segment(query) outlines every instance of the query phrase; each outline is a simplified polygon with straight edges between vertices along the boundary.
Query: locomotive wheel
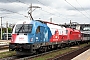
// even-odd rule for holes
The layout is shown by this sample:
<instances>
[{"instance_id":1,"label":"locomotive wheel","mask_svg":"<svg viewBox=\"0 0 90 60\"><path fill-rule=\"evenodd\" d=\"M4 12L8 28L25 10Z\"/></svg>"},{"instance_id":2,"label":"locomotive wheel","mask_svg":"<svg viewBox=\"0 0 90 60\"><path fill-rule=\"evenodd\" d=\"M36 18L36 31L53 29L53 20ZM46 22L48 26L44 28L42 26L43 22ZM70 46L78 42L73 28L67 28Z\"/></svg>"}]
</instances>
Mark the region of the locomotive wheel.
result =
<instances>
[{"instance_id":1,"label":"locomotive wheel","mask_svg":"<svg viewBox=\"0 0 90 60\"><path fill-rule=\"evenodd\" d=\"M48 47L49 52L51 49L52 51L52 46L51 45L49 46Z\"/></svg>"},{"instance_id":2,"label":"locomotive wheel","mask_svg":"<svg viewBox=\"0 0 90 60\"><path fill-rule=\"evenodd\" d=\"M70 43L66 43L68 44L65 46L70 47Z\"/></svg>"},{"instance_id":3,"label":"locomotive wheel","mask_svg":"<svg viewBox=\"0 0 90 60\"><path fill-rule=\"evenodd\" d=\"M60 48L64 48L64 44L62 43L60 47Z\"/></svg>"},{"instance_id":4,"label":"locomotive wheel","mask_svg":"<svg viewBox=\"0 0 90 60\"><path fill-rule=\"evenodd\" d=\"M77 45L80 45L79 41L78 43L77 41Z\"/></svg>"},{"instance_id":5,"label":"locomotive wheel","mask_svg":"<svg viewBox=\"0 0 90 60\"><path fill-rule=\"evenodd\" d=\"M38 50L39 53L41 53L45 52L45 47L40 47Z\"/></svg>"}]
</instances>

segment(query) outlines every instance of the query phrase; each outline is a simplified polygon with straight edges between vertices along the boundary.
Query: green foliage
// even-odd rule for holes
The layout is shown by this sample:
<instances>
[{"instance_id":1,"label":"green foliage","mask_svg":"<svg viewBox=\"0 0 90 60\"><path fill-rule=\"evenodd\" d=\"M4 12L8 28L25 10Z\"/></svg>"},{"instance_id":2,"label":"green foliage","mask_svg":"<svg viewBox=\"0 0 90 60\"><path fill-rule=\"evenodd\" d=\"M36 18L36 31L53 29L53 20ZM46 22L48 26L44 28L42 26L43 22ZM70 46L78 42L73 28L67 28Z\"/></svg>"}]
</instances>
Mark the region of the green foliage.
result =
<instances>
[{"instance_id":1,"label":"green foliage","mask_svg":"<svg viewBox=\"0 0 90 60\"><path fill-rule=\"evenodd\" d=\"M14 51L6 51L8 52L4 52L0 53L0 59L3 58L11 56L16 55L16 52Z\"/></svg>"},{"instance_id":2,"label":"green foliage","mask_svg":"<svg viewBox=\"0 0 90 60\"><path fill-rule=\"evenodd\" d=\"M12 29L10 28L8 28L8 33L12 33Z\"/></svg>"}]
</instances>

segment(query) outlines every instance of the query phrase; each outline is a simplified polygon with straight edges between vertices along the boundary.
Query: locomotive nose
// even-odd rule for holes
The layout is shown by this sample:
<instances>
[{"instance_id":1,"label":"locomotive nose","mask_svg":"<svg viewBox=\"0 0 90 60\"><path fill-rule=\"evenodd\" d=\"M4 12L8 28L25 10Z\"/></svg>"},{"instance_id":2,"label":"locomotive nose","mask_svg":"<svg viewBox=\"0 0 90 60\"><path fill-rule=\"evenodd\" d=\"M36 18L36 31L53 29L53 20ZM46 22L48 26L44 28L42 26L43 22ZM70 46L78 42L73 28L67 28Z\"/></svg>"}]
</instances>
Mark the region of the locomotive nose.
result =
<instances>
[{"instance_id":1,"label":"locomotive nose","mask_svg":"<svg viewBox=\"0 0 90 60\"><path fill-rule=\"evenodd\" d=\"M28 39L27 34L12 34L12 38L11 43L28 43Z\"/></svg>"}]
</instances>

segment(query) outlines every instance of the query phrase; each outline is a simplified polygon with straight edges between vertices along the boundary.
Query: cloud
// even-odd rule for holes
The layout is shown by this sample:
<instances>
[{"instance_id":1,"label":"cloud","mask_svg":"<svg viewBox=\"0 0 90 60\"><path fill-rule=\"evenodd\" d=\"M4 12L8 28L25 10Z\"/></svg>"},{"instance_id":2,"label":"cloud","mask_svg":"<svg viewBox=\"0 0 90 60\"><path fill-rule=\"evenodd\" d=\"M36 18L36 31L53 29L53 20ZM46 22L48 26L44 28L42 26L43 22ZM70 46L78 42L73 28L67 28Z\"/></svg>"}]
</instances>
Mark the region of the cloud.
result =
<instances>
[{"instance_id":1,"label":"cloud","mask_svg":"<svg viewBox=\"0 0 90 60\"><path fill-rule=\"evenodd\" d=\"M33 7L34 6L38 6L42 8L36 8L32 13L34 19L40 19L48 21L49 21L51 17L54 23L60 23L58 24L68 22L71 20L73 21L80 22L80 24L82 20L82 23L90 22L88 18L86 17L90 17L89 12L90 14L90 5L89 0L65 0L67 1L63 0L0 0L0 8L4 8L2 9L0 9L0 13L4 13L4 14L0 14L0 16L5 16L3 15L8 16L3 18L3 22L10 21L8 22L15 23L20 20L25 20L30 19L23 16L23 15L29 15L28 14L29 8L28 8L32 2ZM11 11L16 12L15 13L9 12ZM11 13L9 14L5 14L6 13ZM68 2L71 4L66 3ZM8 10L5 10L3 9L7 9ZM16 14L19 13L20 13L20 14ZM21 14L24 14L22 15L20 15ZM9 9L10 11L8 11ZM79 10L76 10L77 9ZM83 13L80 13L81 12Z\"/></svg>"},{"instance_id":2,"label":"cloud","mask_svg":"<svg viewBox=\"0 0 90 60\"><path fill-rule=\"evenodd\" d=\"M26 10L28 6L25 5L21 3L12 2L14 3L0 3L0 8L1 10L9 12L8 10L15 12L24 11Z\"/></svg>"},{"instance_id":3,"label":"cloud","mask_svg":"<svg viewBox=\"0 0 90 60\"><path fill-rule=\"evenodd\" d=\"M51 1L49 0L40 0L42 1L36 0L1 0L0 2L5 3L11 3L15 2L20 3L29 4L33 3L35 4L39 4L42 3L40 4L44 3L45 5L49 5Z\"/></svg>"}]
</instances>

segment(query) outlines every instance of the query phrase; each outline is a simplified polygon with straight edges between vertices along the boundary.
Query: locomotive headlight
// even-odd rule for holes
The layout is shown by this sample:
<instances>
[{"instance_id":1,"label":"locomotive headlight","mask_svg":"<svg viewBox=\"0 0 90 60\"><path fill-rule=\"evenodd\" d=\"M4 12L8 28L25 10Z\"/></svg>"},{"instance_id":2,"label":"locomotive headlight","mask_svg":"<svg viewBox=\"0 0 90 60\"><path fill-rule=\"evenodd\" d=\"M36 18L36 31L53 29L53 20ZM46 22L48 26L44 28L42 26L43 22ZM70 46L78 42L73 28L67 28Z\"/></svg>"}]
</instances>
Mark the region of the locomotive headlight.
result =
<instances>
[{"instance_id":1,"label":"locomotive headlight","mask_svg":"<svg viewBox=\"0 0 90 60\"><path fill-rule=\"evenodd\" d=\"M30 42L33 42L33 38L32 39L31 37Z\"/></svg>"}]
</instances>

